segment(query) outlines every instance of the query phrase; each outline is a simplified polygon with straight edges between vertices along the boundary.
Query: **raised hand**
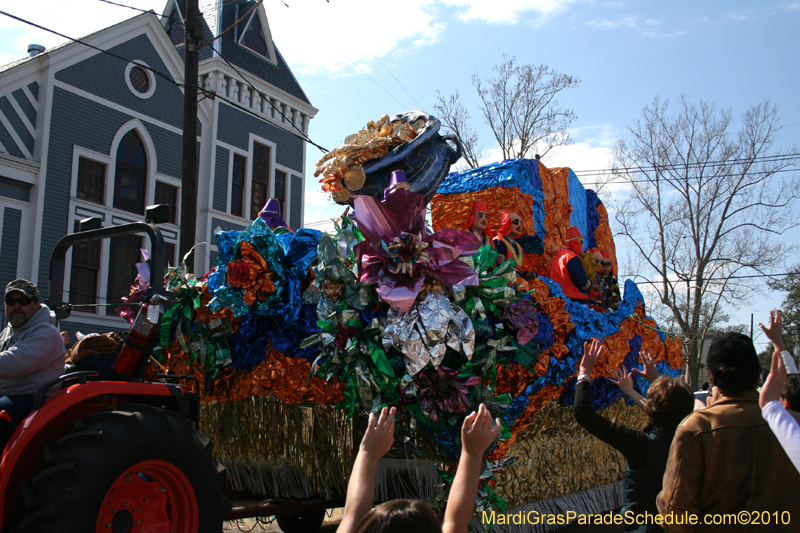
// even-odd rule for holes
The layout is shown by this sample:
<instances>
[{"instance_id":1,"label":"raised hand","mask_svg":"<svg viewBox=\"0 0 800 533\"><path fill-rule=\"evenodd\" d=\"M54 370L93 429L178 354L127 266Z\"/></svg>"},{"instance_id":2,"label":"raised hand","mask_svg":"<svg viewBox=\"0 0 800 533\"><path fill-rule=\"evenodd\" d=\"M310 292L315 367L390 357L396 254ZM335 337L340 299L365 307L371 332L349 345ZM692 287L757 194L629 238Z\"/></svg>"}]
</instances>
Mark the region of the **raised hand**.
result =
<instances>
[{"instance_id":1,"label":"raised hand","mask_svg":"<svg viewBox=\"0 0 800 533\"><path fill-rule=\"evenodd\" d=\"M585 374L590 375L596 365L600 355L604 352L604 347L598 339L594 338L590 341L584 343L584 354L579 366L579 374Z\"/></svg>"},{"instance_id":2,"label":"raised hand","mask_svg":"<svg viewBox=\"0 0 800 533\"><path fill-rule=\"evenodd\" d=\"M386 454L391 448L394 442L395 415L396 411L395 407L388 409L384 407L377 419L375 413L370 413L367 429L362 439L360 447L360 451L374 457L379 458Z\"/></svg>"},{"instance_id":3,"label":"raised hand","mask_svg":"<svg viewBox=\"0 0 800 533\"><path fill-rule=\"evenodd\" d=\"M623 393L629 396L635 391L631 373L627 373L627 369L623 366L616 368L612 371L612 377L610 381L618 386Z\"/></svg>"},{"instance_id":4,"label":"raised hand","mask_svg":"<svg viewBox=\"0 0 800 533\"><path fill-rule=\"evenodd\" d=\"M623 366L620 366L612 371L612 377L610 380L618 386L622 392L632 400L640 409L645 410L646 404L646 399L634 389L634 386L632 378L632 373L626 373L627 369Z\"/></svg>"},{"instance_id":5,"label":"raised hand","mask_svg":"<svg viewBox=\"0 0 800 533\"><path fill-rule=\"evenodd\" d=\"M777 351L783 351L785 348L782 337L782 315L780 310L772 310L770 313L770 323L769 327L765 327L761 322L759 325L772 343Z\"/></svg>"},{"instance_id":6,"label":"raised hand","mask_svg":"<svg viewBox=\"0 0 800 533\"><path fill-rule=\"evenodd\" d=\"M465 452L481 456L497 436L500 432L501 427L499 418L493 421L490 413L484 404L481 404L478 410L472 413L466 417L463 423L461 432L462 438L462 447Z\"/></svg>"},{"instance_id":7,"label":"raised hand","mask_svg":"<svg viewBox=\"0 0 800 533\"><path fill-rule=\"evenodd\" d=\"M633 368L632 372L642 377L651 383L659 377L659 374L654 360L655 358L653 354L648 352L640 352L640 360L644 366L644 371L640 370L637 368Z\"/></svg>"}]
</instances>

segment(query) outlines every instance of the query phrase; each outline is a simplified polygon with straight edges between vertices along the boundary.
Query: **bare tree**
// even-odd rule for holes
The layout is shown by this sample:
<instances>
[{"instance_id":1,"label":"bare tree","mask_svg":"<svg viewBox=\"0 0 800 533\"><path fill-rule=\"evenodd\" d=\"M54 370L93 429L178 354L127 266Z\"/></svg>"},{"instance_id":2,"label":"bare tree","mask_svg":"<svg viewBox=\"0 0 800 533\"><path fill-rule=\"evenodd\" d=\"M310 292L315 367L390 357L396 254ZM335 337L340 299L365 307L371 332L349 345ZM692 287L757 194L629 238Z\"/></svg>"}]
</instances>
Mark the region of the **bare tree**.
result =
<instances>
[{"instance_id":1,"label":"bare tree","mask_svg":"<svg viewBox=\"0 0 800 533\"><path fill-rule=\"evenodd\" d=\"M448 130L458 137L461 142L463 150L463 157L471 168L479 167L482 154L482 148L478 146L478 134L470 124L470 114L461 103L458 89L455 94L445 97L437 90L437 101L434 107L437 113L437 117Z\"/></svg>"},{"instance_id":2,"label":"bare tree","mask_svg":"<svg viewBox=\"0 0 800 533\"><path fill-rule=\"evenodd\" d=\"M545 65L517 65L515 58L504 55L503 61L494 67L495 77L482 80L476 73L471 77L481 101L480 108L502 151L504 159L531 156L536 151L543 156L553 147L573 143L567 130L576 116L573 111L559 108L556 97L562 90L574 87L581 82L579 78L559 73Z\"/></svg>"},{"instance_id":3,"label":"bare tree","mask_svg":"<svg viewBox=\"0 0 800 533\"><path fill-rule=\"evenodd\" d=\"M556 146L573 144L567 129L576 118L574 111L560 108L556 96L564 89L575 87L580 82L579 78L559 73L547 66L517 65L515 58L504 55L502 62L493 67L495 77L482 80L477 73L472 76L472 83L476 90L480 101L479 107L502 152L503 159L530 157L537 153L542 156ZM478 146L478 134L470 125L470 115L461 103L458 91L445 98L437 90L437 102L434 107L446 128L458 136L464 148L464 158L472 168L479 167L482 151Z\"/></svg>"},{"instance_id":4,"label":"bare tree","mask_svg":"<svg viewBox=\"0 0 800 533\"><path fill-rule=\"evenodd\" d=\"M619 140L615 148L615 174L627 182L629 194L615 206L619 233L629 240L643 262L637 276L650 284L684 340L690 384L695 385L699 367L699 348L711 329L724 322L724 306L743 303L764 284L746 275L767 273L780 266L791 249L774 238L797 225L793 208L799 189L798 177L784 173L799 161L794 145L787 152L773 147L779 124L777 108L767 100L749 108L742 114L739 131L734 131L731 112L717 109L714 104L702 101L696 105L683 96L676 112L670 112L668 102L656 98L642 110L642 117L629 126L630 140Z\"/></svg>"}]
</instances>

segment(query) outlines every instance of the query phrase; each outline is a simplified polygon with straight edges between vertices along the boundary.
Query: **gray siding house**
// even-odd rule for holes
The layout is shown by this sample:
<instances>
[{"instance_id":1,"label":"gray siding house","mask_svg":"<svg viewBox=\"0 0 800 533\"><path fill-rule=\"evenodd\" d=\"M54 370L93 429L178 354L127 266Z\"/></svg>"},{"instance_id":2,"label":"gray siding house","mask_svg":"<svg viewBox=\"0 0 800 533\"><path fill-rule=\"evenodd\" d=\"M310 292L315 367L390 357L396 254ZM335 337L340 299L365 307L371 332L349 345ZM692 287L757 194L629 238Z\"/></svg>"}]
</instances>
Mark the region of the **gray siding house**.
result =
<instances>
[{"instance_id":1,"label":"gray siding house","mask_svg":"<svg viewBox=\"0 0 800 533\"><path fill-rule=\"evenodd\" d=\"M48 296L49 260L57 240L76 229L78 220L97 215L106 227L143 219L145 206L159 202L171 205L171 221L160 226L167 242L168 261L175 266L180 233L181 161L183 92L184 0L168 0L161 18L148 12L85 37L82 43L68 43L0 67L0 286L19 276L37 282L44 298ZM212 41L201 49L200 86L205 90L199 100L198 121L199 169L197 243L193 269L200 276L216 264L216 231L246 228L269 197L280 199L285 220L295 229L302 227L306 148L304 139L315 110L272 41L264 6L248 0L200 0L204 41ZM76 305L76 312L62 324L62 329L85 332L118 329L127 325L113 311L134 280L140 248L149 247L148 238L131 236L74 248L67 257L63 299Z\"/></svg>"}]
</instances>

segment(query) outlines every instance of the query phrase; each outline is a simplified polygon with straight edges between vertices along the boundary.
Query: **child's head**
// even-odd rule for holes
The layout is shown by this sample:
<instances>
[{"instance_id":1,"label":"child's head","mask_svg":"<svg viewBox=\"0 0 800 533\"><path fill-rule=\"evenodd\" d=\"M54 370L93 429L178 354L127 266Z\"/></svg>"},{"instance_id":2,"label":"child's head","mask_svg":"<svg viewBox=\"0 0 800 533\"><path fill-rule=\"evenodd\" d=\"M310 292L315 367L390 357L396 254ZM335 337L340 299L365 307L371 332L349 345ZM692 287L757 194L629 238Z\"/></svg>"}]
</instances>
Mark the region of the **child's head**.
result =
<instances>
[{"instance_id":1,"label":"child's head","mask_svg":"<svg viewBox=\"0 0 800 533\"><path fill-rule=\"evenodd\" d=\"M796 411L800 411L800 374L791 374L787 376L782 394L784 408Z\"/></svg>"},{"instance_id":2,"label":"child's head","mask_svg":"<svg viewBox=\"0 0 800 533\"><path fill-rule=\"evenodd\" d=\"M382 504L372 509L362 520L355 533L441 533L441 522L436 512L428 505L420 501L404 500L394 500Z\"/></svg>"}]
</instances>

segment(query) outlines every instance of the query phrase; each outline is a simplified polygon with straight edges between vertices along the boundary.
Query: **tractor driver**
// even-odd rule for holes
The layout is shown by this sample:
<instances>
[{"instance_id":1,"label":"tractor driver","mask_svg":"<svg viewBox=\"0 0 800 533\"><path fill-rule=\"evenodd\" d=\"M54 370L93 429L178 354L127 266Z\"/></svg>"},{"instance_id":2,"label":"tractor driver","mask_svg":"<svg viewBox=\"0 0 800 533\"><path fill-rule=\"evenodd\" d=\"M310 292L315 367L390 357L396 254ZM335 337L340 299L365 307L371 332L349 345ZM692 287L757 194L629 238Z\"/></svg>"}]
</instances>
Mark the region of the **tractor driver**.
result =
<instances>
[{"instance_id":1,"label":"tractor driver","mask_svg":"<svg viewBox=\"0 0 800 533\"><path fill-rule=\"evenodd\" d=\"M8 415L0 417L0 447L4 448L15 428L33 410L35 394L46 383L61 376L65 369L64 342L56 326L55 314L45 305L40 303L38 289L32 282L22 279L16 279L8 284L5 291L5 313L9 323L0 333L0 409Z\"/></svg>"}]
</instances>

